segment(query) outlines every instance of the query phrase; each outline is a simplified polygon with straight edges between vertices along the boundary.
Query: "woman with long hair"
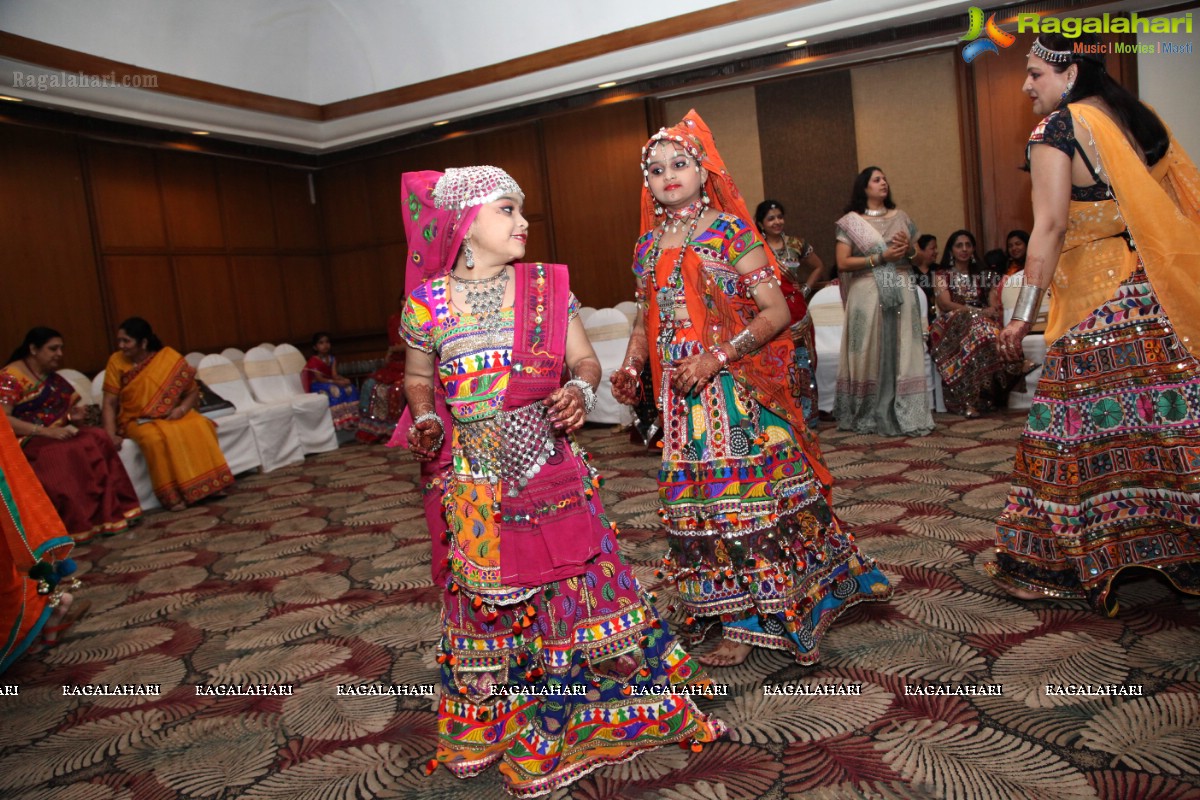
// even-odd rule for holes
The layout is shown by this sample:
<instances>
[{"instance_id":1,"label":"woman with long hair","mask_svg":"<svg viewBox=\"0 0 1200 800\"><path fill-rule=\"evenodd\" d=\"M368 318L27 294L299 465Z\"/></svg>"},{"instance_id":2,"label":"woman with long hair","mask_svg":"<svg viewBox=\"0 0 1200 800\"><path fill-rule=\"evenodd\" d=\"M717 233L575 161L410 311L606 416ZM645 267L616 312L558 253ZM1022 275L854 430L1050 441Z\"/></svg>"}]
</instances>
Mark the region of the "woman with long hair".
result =
<instances>
[{"instance_id":1,"label":"woman with long hair","mask_svg":"<svg viewBox=\"0 0 1200 800\"><path fill-rule=\"evenodd\" d=\"M916 253L911 241L918 235L916 225L894 202L888 180L880 168L872 166L861 171L852 185L851 199L837 225L836 257L846 314L839 365L834 413L839 429L891 436L923 436L934 430L924 359L924 326L914 288L910 258Z\"/></svg>"},{"instance_id":2,"label":"woman with long hair","mask_svg":"<svg viewBox=\"0 0 1200 800\"><path fill-rule=\"evenodd\" d=\"M971 418L1004 406L1008 392L1021 378L1025 372L1036 367L1032 363L1012 362L1001 356L995 343L1003 316L1000 289L1002 281L999 273L985 267L976 256L976 240L968 230L957 230L948 237L941 267L935 278L938 315L930 326L930 344L932 356L941 378L947 410Z\"/></svg>"},{"instance_id":3,"label":"woman with long hair","mask_svg":"<svg viewBox=\"0 0 1200 800\"><path fill-rule=\"evenodd\" d=\"M1007 264L1004 274L1005 278L1025 269L1027 249L1030 237L1029 233L1020 229L1016 229L1009 232L1005 241L1005 252L1007 256Z\"/></svg>"},{"instance_id":4,"label":"woman with long hair","mask_svg":"<svg viewBox=\"0 0 1200 800\"><path fill-rule=\"evenodd\" d=\"M1011 493L996 530L996 561L987 569L1007 591L1023 599L1082 598L1110 616L1119 610L1112 589L1117 575L1140 569L1162 576L1183 592L1200 595L1200 418L1200 178L1200 174L1157 115L1107 74L1097 35L1069 39L1057 34L1040 34L1028 56L1024 90L1041 119L1027 147L1034 215L1022 286L1012 319L999 336L1001 350L1016 361L1047 287L1054 286L1046 332L1047 356L1015 459Z\"/></svg>"},{"instance_id":5,"label":"woman with long hair","mask_svg":"<svg viewBox=\"0 0 1200 800\"><path fill-rule=\"evenodd\" d=\"M790 329L795 350L795 361L802 408L807 422L814 423L819 417L816 377L817 357L812 319L807 310L807 302L826 277L825 266L810 244L803 238L788 235L784 232L786 212L781 202L774 200L764 200L755 209L755 224L766 245L771 249L788 282L783 289L792 319Z\"/></svg>"},{"instance_id":6,"label":"woman with long hair","mask_svg":"<svg viewBox=\"0 0 1200 800\"><path fill-rule=\"evenodd\" d=\"M72 537L82 544L98 534L112 535L128 528L142 513L138 498L112 440L101 429L82 425L87 412L72 384L59 374L64 352L63 336L56 330L41 325L30 330L0 373L0 409L6 414L30 464Z\"/></svg>"}]
</instances>

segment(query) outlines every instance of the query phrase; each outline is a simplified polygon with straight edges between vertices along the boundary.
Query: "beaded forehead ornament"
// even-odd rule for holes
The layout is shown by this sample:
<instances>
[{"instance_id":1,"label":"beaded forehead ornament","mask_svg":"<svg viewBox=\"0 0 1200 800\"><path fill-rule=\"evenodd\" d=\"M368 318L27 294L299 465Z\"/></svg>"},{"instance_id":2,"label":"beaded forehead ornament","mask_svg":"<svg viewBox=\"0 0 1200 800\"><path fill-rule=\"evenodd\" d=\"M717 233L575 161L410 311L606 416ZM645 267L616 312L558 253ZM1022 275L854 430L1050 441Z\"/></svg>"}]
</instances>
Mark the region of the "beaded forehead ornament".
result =
<instances>
[{"instance_id":1,"label":"beaded forehead ornament","mask_svg":"<svg viewBox=\"0 0 1200 800\"><path fill-rule=\"evenodd\" d=\"M492 202L507 194L524 195L516 181L502 169L492 166L482 165L459 168L448 168L437 182L433 192L434 203L439 209L459 210Z\"/></svg>"},{"instance_id":2,"label":"beaded forehead ornament","mask_svg":"<svg viewBox=\"0 0 1200 800\"><path fill-rule=\"evenodd\" d=\"M1056 64L1065 64L1071 61L1073 53L1069 50L1051 50L1042 45L1039 39L1036 38L1028 55L1037 57L1049 63Z\"/></svg>"}]
</instances>

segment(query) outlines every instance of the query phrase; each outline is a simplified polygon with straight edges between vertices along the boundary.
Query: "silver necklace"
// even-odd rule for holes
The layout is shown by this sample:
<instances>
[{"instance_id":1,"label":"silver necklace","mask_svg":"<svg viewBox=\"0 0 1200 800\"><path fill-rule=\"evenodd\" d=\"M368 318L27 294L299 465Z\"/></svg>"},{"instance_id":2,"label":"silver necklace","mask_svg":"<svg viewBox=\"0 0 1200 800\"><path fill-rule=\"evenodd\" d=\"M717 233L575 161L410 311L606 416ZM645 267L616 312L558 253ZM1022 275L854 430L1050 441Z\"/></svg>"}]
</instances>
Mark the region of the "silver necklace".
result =
<instances>
[{"instance_id":1,"label":"silver necklace","mask_svg":"<svg viewBox=\"0 0 1200 800\"><path fill-rule=\"evenodd\" d=\"M472 314L478 318L483 329L493 332L499 331L502 327L502 319L500 313L509 277L507 268L503 268L496 276L486 278L470 279L451 276L455 282L454 292L465 294L465 301L470 305Z\"/></svg>"},{"instance_id":2,"label":"silver necklace","mask_svg":"<svg viewBox=\"0 0 1200 800\"><path fill-rule=\"evenodd\" d=\"M886 215L889 209L885 208L877 210L866 208L863 213L867 216L874 217L880 217Z\"/></svg>"}]
</instances>

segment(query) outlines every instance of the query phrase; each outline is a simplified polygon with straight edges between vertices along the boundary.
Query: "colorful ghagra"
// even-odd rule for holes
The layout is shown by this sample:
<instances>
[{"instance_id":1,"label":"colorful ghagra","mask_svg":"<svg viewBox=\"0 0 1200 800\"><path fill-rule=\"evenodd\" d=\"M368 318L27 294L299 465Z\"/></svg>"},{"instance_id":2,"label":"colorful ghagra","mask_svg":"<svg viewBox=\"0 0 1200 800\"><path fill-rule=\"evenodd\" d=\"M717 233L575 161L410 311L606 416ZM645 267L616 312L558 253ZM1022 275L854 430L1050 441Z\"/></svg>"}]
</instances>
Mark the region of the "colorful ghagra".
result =
<instances>
[{"instance_id":1,"label":"colorful ghagra","mask_svg":"<svg viewBox=\"0 0 1200 800\"><path fill-rule=\"evenodd\" d=\"M933 358L941 378L947 410L956 413L963 413L970 407L980 411L1004 408L1008 393L1023 374L1022 362L1003 359L997 347L997 337L1001 327L998 321L980 312L960 311L940 313L930 326L930 344ZM973 309L988 309L990 288L988 278L996 273L965 274L956 269L946 271L949 293L953 302L966 305Z\"/></svg>"},{"instance_id":2,"label":"colorful ghagra","mask_svg":"<svg viewBox=\"0 0 1200 800\"><path fill-rule=\"evenodd\" d=\"M73 544L41 485L27 462L5 415L0 414L0 529L3 535L0 541L0 674L4 671L33 644L52 613L52 594L39 592L39 581L29 574L36 564L57 561L68 557Z\"/></svg>"},{"instance_id":3,"label":"colorful ghagra","mask_svg":"<svg viewBox=\"0 0 1200 800\"><path fill-rule=\"evenodd\" d=\"M358 390L353 384L339 385L333 381L336 356L329 355L327 360L316 354L308 359L302 374L303 381L306 391L327 395L329 401L331 414L335 430L341 431L345 430L352 431L357 429L360 419L359 403L360 399Z\"/></svg>"},{"instance_id":4,"label":"colorful ghagra","mask_svg":"<svg viewBox=\"0 0 1200 800\"><path fill-rule=\"evenodd\" d=\"M113 534L124 530L142 514L137 496L112 440L102 429L80 426L76 435L68 439L58 439L42 436L26 436L21 442L25 455L70 534L79 543L86 542L99 533ZM17 362L0 371L0 403L9 406L13 417L49 428L66 426L69 411L81 400L69 381L54 372L39 381L32 378Z\"/></svg>"},{"instance_id":5,"label":"colorful ghagra","mask_svg":"<svg viewBox=\"0 0 1200 800\"><path fill-rule=\"evenodd\" d=\"M119 397L117 432L135 441L139 446L147 464L155 494L164 507L171 508L181 503L192 504L232 486L234 478L219 447L213 422L193 409L178 420L166 419L193 387L196 373L177 351L166 346L136 365L120 352L114 353L108 361L103 392Z\"/></svg>"},{"instance_id":6,"label":"colorful ghagra","mask_svg":"<svg viewBox=\"0 0 1200 800\"><path fill-rule=\"evenodd\" d=\"M366 443L387 441L393 433L405 407L404 383L405 363L404 342L400 333L401 313L397 312L389 316L387 324L389 351L383 365L369 376L364 382L360 400L360 418L358 426L357 438Z\"/></svg>"},{"instance_id":7,"label":"colorful ghagra","mask_svg":"<svg viewBox=\"0 0 1200 800\"><path fill-rule=\"evenodd\" d=\"M1112 616L1119 607L1110 593L1116 576L1135 566L1156 570L1184 592L1200 595L1200 364L1196 357L1200 319L1200 174L1173 139L1168 153L1149 171L1115 124L1095 107L1071 104L1069 111L1056 111L1036 128L1030 143L1051 145L1071 155L1075 150L1074 126L1086 126L1109 182L1072 188L1065 245L1055 273L1044 369L1015 458L1012 489L996 532L997 559L987 570L999 580L1052 597L1081 598Z\"/></svg>"},{"instance_id":8,"label":"colorful ghagra","mask_svg":"<svg viewBox=\"0 0 1200 800\"><path fill-rule=\"evenodd\" d=\"M793 362L790 337L779 336L755 354L732 364L696 395L681 395L672 388L673 363L706 350L701 331L716 327L731 335L742 328L755 307L747 285L734 268L741 256L762 244L748 224L729 214L722 214L691 239L681 260L677 247L657 251L653 230L638 240L633 268L647 305L648 330L664 422L663 461L659 474L660 496L669 545L665 564L687 610L700 621L721 619L724 637L730 641L788 651L802 664L817 662L822 634L843 612L859 602L886 599L892 592L887 580L870 559L864 556L831 510L830 480L814 438L806 431L795 395L768 394L769 375L785 374ZM714 325L705 322L707 304L747 317ZM674 319L681 277L689 315L687 322ZM672 275L678 260L681 275Z\"/></svg>"},{"instance_id":9,"label":"colorful ghagra","mask_svg":"<svg viewBox=\"0 0 1200 800\"><path fill-rule=\"evenodd\" d=\"M456 310L449 299L447 278L435 278L416 287L405 306L402 329L408 345L433 355L454 421L451 441L453 465L444 503L449 551L449 576L444 597L438 760L461 778L475 775L497 762L507 790L521 798L545 794L601 766L629 759L642 750L673 742L714 740L724 728L699 711L682 686L702 691L708 681L660 620L617 548L616 530L605 518L586 455L570 437L557 437L553 454L514 500L503 482L492 482L466 448L474 425L486 424L504 409L515 371L531 369L527 361L514 363L514 311L503 309L501 330L485 331L479 318ZM557 550L555 563L539 567L540 559L516 554ZM551 377L556 383L561 372L561 358ZM579 304L570 297L570 317Z\"/></svg>"}]
</instances>

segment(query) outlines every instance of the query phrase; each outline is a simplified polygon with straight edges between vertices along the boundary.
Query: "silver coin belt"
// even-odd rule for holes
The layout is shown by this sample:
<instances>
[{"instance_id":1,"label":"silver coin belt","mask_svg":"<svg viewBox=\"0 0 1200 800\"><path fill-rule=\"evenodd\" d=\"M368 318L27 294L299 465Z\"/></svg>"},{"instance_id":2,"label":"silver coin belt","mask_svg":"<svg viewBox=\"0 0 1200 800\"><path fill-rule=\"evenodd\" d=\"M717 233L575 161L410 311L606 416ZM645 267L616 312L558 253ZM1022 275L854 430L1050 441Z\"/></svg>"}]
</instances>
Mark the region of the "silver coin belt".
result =
<instances>
[{"instance_id":1,"label":"silver coin belt","mask_svg":"<svg viewBox=\"0 0 1200 800\"><path fill-rule=\"evenodd\" d=\"M473 422L458 424L458 441L474 473L485 475L491 483L503 482L508 496L513 497L538 473L555 451L555 435L545 406L536 402L512 411L502 411L489 418Z\"/></svg>"}]
</instances>

